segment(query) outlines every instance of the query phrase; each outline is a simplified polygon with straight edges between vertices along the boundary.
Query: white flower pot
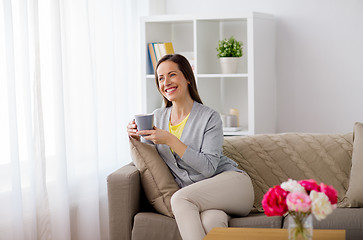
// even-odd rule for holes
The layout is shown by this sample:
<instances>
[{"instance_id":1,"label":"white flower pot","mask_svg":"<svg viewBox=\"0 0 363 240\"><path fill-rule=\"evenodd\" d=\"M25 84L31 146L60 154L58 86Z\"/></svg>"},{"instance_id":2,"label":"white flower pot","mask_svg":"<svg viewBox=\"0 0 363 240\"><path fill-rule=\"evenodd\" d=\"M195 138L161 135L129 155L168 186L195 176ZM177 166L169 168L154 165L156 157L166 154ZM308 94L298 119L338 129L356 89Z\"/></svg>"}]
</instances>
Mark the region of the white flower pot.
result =
<instances>
[{"instance_id":1,"label":"white flower pot","mask_svg":"<svg viewBox=\"0 0 363 240\"><path fill-rule=\"evenodd\" d=\"M238 64L240 60L240 58L238 57L222 57L220 58L221 70L223 74L232 74L237 73L238 68Z\"/></svg>"}]
</instances>

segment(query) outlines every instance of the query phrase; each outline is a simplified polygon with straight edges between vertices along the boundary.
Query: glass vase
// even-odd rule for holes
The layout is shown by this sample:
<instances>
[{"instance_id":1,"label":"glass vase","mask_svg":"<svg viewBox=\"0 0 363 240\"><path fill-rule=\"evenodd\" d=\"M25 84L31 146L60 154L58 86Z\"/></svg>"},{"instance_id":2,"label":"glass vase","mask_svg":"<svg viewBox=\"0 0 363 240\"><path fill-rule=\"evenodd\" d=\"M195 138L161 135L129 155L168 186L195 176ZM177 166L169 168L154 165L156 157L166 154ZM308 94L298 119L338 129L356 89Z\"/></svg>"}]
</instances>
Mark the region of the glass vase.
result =
<instances>
[{"instance_id":1,"label":"glass vase","mask_svg":"<svg viewBox=\"0 0 363 240\"><path fill-rule=\"evenodd\" d=\"M292 212L290 212L288 216L288 234L289 240L312 240L313 234L313 221L312 214L308 213Z\"/></svg>"}]
</instances>

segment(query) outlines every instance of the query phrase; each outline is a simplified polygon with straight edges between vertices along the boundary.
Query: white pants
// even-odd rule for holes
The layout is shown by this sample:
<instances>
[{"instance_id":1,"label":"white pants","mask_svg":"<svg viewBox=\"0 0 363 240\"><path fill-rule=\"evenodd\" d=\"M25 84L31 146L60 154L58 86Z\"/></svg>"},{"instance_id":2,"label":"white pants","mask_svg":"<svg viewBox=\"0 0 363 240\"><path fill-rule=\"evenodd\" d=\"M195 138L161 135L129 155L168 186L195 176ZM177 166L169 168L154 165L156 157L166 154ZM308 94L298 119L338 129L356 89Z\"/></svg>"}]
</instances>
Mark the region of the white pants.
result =
<instances>
[{"instance_id":1,"label":"white pants","mask_svg":"<svg viewBox=\"0 0 363 240\"><path fill-rule=\"evenodd\" d=\"M190 185L179 190L172 196L171 201L172 209L181 235L184 240L200 240L214 227L228 227L229 215L233 215L244 216L248 215L252 208L254 200L254 193L252 184L249 176L244 173L232 171L227 171L210 178Z\"/></svg>"}]
</instances>

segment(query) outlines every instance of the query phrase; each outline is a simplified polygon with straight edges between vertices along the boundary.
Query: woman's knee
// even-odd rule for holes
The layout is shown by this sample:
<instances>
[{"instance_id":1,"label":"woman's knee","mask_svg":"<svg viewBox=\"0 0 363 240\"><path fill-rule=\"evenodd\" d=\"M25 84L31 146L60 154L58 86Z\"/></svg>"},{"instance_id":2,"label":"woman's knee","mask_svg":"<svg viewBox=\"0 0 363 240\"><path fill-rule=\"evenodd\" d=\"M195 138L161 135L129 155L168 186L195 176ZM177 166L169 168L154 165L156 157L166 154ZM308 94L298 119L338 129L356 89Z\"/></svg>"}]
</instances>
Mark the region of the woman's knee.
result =
<instances>
[{"instance_id":1,"label":"woman's knee","mask_svg":"<svg viewBox=\"0 0 363 240\"><path fill-rule=\"evenodd\" d=\"M224 211L215 209L212 209L208 210L202 211L200 215L202 224L204 229L206 233L207 234L212 228L217 227L228 227L228 223L229 217Z\"/></svg>"},{"instance_id":2,"label":"woman's knee","mask_svg":"<svg viewBox=\"0 0 363 240\"><path fill-rule=\"evenodd\" d=\"M175 212L179 210L182 211L187 207L193 207L193 205L189 198L187 193L184 192L186 191L181 191L184 189L180 189L172 195L171 200L170 199L171 203L172 211Z\"/></svg>"}]
</instances>

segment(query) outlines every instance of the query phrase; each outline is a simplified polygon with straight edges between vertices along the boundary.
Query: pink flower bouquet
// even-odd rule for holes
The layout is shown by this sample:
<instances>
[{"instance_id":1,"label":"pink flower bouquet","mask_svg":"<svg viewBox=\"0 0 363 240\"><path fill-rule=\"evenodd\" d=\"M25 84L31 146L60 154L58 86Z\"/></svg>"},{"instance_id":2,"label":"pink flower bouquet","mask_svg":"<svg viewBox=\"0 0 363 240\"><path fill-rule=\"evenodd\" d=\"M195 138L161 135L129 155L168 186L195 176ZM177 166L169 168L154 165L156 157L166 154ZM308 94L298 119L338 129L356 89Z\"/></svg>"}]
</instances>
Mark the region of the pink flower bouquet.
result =
<instances>
[{"instance_id":1,"label":"pink flower bouquet","mask_svg":"<svg viewBox=\"0 0 363 240\"><path fill-rule=\"evenodd\" d=\"M337 200L337 192L334 188L323 183L318 184L314 179L297 181L290 179L289 180L268 190L268 191L264 196L262 202L263 207L267 216L285 216L288 214L294 219L296 226L294 233L295 237L291 239L295 239L296 235L305 234L304 221L310 216L311 212L317 220L322 220L336 208ZM308 237L303 239L310 239L311 236Z\"/></svg>"}]
</instances>

